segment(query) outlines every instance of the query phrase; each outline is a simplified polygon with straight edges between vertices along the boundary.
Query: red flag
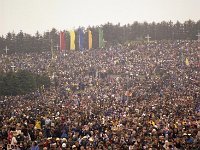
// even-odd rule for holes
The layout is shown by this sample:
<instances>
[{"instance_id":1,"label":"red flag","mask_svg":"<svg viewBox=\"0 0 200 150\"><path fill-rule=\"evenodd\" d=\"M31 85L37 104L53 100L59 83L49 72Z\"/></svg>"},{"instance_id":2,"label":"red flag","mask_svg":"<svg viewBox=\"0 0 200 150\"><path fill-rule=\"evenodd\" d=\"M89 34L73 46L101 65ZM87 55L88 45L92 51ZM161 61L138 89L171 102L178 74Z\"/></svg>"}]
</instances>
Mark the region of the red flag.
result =
<instances>
[{"instance_id":1,"label":"red flag","mask_svg":"<svg viewBox=\"0 0 200 150\"><path fill-rule=\"evenodd\" d=\"M60 34L60 48L61 52L63 49L64 51L66 47L65 42L65 33L61 31Z\"/></svg>"}]
</instances>

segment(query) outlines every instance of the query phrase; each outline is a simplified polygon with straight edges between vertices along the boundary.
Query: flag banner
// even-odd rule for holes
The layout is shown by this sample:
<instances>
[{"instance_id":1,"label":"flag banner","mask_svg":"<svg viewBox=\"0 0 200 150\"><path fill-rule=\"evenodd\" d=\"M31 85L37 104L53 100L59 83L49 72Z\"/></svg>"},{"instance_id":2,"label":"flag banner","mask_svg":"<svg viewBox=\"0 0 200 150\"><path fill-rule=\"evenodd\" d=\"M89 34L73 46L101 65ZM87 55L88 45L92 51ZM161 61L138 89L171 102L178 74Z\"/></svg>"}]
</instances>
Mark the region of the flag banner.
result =
<instances>
[{"instance_id":1,"label":"flag banner","mask_svg":"<svg viewBox=\"0 0 200 150\"><path fill-rule=\"evenodd\" d=\"M79 50L82 51L84 47L84 33L82 29L80 27L79 32Z\"/></svg>"},{"instance_id":2,"label":"flag banner","mask_svg":"<svg viewBox=\"0 0 200 150\"><path fill-rule=\"evenodd\" d=\"M188 67L189 66L189 62L188 58L186 58L185 63Z\"/></svg>"},{"instance_id":3,"label":"flag banner","mask_svg":"<svg viewBox=\"0 0 200 150\"><path fill-rule=\"evenodd\" d=\"M92 33L89 29L88 31L88 48L91 49L92 47Z\"/></svg>"},{"instance_id":4,"label":"flag banner","mask_svg":"<svg viewBox=\"0 0 200 150\"><path fill-rule=\"evenodd\" d=\"M73 29L71 32L70 30L70 50L75 50L75 33Z\"/></svg>"},{"instance_id":5,"label":"flag banner","mask_svg":"<svg viewBox=\"0 0 200 150\"><path fill-rule=\"evenodd\" d=\"M60 34L60 49L61 51L66 49L65 38L65 33L61 31Z\"/></svg>"},{"instance_id":6,"label":"flag banner","mask_svg":"<svg viewBox=\"0 0 200 150\"><path fill-rule=\"evenodd\" d=\"M99 30L99 48L104 48L105 46L103 35L103 31L100 27Z\"/></svg>"}]
</instances>

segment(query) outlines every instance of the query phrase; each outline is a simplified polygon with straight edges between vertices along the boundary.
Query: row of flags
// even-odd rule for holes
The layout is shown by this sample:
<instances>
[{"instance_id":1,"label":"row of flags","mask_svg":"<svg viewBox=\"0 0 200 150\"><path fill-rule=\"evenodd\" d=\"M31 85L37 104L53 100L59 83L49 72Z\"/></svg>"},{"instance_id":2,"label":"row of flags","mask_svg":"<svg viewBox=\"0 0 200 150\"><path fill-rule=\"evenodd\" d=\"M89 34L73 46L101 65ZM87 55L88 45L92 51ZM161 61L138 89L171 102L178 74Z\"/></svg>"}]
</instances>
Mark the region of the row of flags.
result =
<instances>
[{"instance_id":1,"label":"row of flags","mask_svg":"<svg viewBox=\"0 0 200 150\"><path fill-rule=\"evenodd\" d=\"M88 43L84 43L84 37L85 35L83 29L80 28L78 31L78 35L79 49L82 50L87 46L84 45L88 45L87 47L90 49L94 48L93 47L92 42L93 44L93 35L91 30L88 30L87 34L89 35L85 37L89 38L88 39ZM69 32L70 40L70 50L75 50L76 46L75 41L75 39L77 35L74 30L72 30ZM66 44L65 33L66 32L62 31L60 33L60 48L61 52L62 50L66 50ZM103 36L103 31L100 27L99 29L99 48L104 48L105 46L105 42Z\"/></svg>"}]
</instances>

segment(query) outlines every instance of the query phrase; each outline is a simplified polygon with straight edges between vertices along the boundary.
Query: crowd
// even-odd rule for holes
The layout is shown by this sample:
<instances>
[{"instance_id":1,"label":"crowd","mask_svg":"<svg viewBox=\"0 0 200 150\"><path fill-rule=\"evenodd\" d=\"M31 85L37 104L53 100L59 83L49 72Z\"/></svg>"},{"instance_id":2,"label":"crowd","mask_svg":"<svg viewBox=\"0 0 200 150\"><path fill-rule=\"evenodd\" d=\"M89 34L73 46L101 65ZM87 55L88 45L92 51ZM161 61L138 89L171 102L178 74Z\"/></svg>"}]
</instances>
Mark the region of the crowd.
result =
<instances>
[{"instance_id":1,"label":"crowd","mask_svg":"<svg viewBox=\"0 0 200 150\"><path fill-rule=\"evenodd\" d=\"M56 58L52 60L50 52L22 54L2 54L0 61L0 68L2 72L15 71L21 69L25 69L40 74L49 72L52 82L50 89L44 89L33 92L26 95L1 97L0 106L0 149L7 149L23 150L27 149L36 150L42 149L69 150L175 150L200 150L200 43L196 41L183 41L161 41L146 43L135 43L126 46L118 45L102 50L68 51L64 54L58 54Z\"/></svg>"}]
</instances>

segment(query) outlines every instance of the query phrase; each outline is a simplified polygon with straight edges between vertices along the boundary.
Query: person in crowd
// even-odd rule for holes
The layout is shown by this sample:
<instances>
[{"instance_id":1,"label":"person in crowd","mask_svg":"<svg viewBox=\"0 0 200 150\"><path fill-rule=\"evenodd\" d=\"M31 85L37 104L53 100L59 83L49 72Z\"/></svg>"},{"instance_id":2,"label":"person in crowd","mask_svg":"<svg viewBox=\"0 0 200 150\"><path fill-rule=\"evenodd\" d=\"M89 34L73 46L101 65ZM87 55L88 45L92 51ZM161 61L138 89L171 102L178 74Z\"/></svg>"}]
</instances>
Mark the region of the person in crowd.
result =
<instances>
[{"instance_id":1,"label":"person in crowd","mask_svg":"<svg viewBox=\"0 0 200 150\"><path fill-rule=\"evenodd\" d=\"M10 65L15 64L15 72L21 69L26 70L39 74L48 73L53 83L50 88L24 95L1 97L0 108L1 115L0 134L1 143L0 148L9 145L23 149L39 150L40 149L51 149L104 150L163 150L179 150L183 149L194 150L200 149L200 73L199 65L200 63L200 44L196 41L158 41L149 43L135 43L128 46L116 45L103 50L86 50L82 53L75 51L67 51L68 54L59 59L52 61L50 52L33 53L25 54L11 54L6 57L2 54L0 67L5 72L13 71ZM190 62L185 62L186 57Z\"/></svg>"}]
</instances>

